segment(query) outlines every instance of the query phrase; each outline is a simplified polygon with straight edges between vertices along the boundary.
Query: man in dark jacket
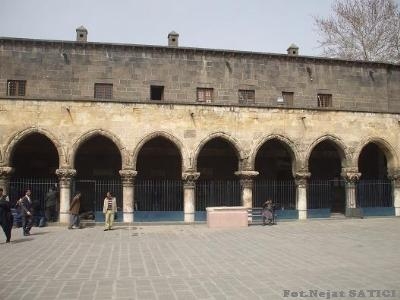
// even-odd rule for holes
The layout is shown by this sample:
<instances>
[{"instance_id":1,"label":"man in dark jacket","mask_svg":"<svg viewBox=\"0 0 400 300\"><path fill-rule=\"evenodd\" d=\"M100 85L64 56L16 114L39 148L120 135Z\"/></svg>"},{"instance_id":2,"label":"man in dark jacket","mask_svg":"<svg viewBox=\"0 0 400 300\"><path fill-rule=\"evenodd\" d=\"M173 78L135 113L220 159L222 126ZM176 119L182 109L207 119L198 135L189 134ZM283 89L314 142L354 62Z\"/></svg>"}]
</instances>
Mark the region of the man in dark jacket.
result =
<instances>
[{"instance_id":1,"label":"man in dark jacket","mask_svg":"<svg viewBox=\"0 0 400 300\"><path fill-rule=\"evenodd\" d=\"M21 209L22 225L24 237L30 235L30 231L32 226L32 217L33 219L32 212L32 201L30 195L31 197L31 190L30 189L26 190L25 196L18 201L18 203Z\"/></svg>"},{"instance_id":2,"label":"man in dark jacket","mask_svg":"<svg viewBox=\"0 0 400 300\"><path fill-rule=\"evenodd\" d=\"M0 188L0 224L6 236L6 243L9 243L11 238L11 232L13 224L13 217L11 212L11 208L10 204L6 195L3 195L3 190L4 189Z\"/></svg>"},{"instance_id":3,"label":"man in dark jacket","mask_svg":"<svg viewBox=\"0 0 400 300\"><path fill-rule=\"evenodd\" d=\"M46 207L45 214L47 221L51 222L56 221L56 211L57 197L57 193L53 187L50 187L50 188L46 195L45 200L45 205Z\"/></svg>"}]
</instances>

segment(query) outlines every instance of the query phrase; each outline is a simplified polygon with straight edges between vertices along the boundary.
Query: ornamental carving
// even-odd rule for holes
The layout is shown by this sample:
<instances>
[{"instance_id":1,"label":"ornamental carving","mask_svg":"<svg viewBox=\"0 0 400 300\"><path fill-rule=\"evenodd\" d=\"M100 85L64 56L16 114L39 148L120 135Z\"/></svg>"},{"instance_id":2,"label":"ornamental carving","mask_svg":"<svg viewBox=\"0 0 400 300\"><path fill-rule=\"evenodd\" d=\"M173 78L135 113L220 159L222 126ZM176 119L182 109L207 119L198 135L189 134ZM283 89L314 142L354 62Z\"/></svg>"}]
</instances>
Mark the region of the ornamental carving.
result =
<instances>
[{"instance_id":1,"label":"ornamental carving","mask_svg":"<svg viewBox=\"0 0 400 300\"><path fill-rule=\"evenodd\" d=\"M182 178L184 182L185 185L189 186L193 186L195 185L195 181L200 177L200 173L198 172L186 172L182 173Z\"/></svg>"},{"instance_id":2,"label":"ornamental carving","mask_svg":"<svg viewBox=\"0 0 400 300\"><path fill-rule=\"evenodd\" d=\"M0 167L0 178L7 178L13 173L14 169L11 167Z\"/></svg>"},{"instance_id":3,"label":"ornamental carving","mask_svg":"<svg viewBox=\"0 0 400 300\"><path fill-rule=\"evenodd\" d=\"M58 169L56 170L56 174L59 178L61 187L62 186L67 187L70 185L71 180L76 174L77 173L75 169L63 168L62 169Z\"/></svg>"},{"instance_id":4,"label":"ornamental carving","mask_svg":"<svg viewBox=\"0 0 400 300\"><path fill-rule=\"evenodd\" d=\"M395 171L387 177L393 181L395 188L400 188L400 170L397 170Z\"/></svg>"},{"instance_id":5,"label":"ornamental carving","mask_svg":"<svg viewBox=\"0 0 400 300\"><path fill-rule=\"evenodd\" d=\"M297 186L305 188L307 184L307 180L310 178L311 174L310 172L304 171L300 171L295 173L295 180Z\"/></svg>"},{"instance_id":6,"label":"ornamental carving","mask_svg":"<svg viewBox=\"0 0 400 300\"><path fill-rule=\"evenodd\" d=\"M234 174L240 178L240 184L242 188L252 188L253 186L253 179L260 174L259 173L258 171L244 170L246 171L238 171Z\"/></svg>"},{"instance_id":7,"label":"ornamental carving","mask_svg":"<svg viewBox=\"0 0 400 300\"><path fill-rule=\"evenodd\" d=\"M123 185L133 185L135 177L136 177L138 172L136 170L130 169L124 169L119 171L120 177L121 175Z\"/></svg>"}]
</instances>

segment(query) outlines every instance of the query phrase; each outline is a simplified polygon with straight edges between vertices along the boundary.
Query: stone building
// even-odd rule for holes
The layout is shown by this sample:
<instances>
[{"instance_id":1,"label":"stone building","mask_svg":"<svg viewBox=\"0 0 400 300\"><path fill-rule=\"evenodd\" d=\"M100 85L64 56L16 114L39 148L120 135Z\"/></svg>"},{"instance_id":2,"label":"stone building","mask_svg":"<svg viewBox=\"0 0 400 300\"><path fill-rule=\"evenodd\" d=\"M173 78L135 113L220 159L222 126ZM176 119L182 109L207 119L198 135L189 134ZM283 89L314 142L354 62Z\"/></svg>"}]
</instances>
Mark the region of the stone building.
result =
<instances>
[{"instance_id":1,"label":"stone building","mask_svg":"<svg viewBox=\"0 0 400 300\"><path fill-rule=\"evenodd\" d=\"M279 203L281 217L302 219L340 214L357 207L363 208L365 214L400 215L400 137L400 65L300 56L297 45L291 45L285 54L277 54L181 47L178 43L179 35L172 31L168 36L168 46L157 46L87 42L88 32L84 27L78 27L76 41L56 41L13 38L0 38L0 183L15 201L26 187L32 188L34 198L43 204L44 194L50 185L57 184L60 195L60 222L66 222L71 194L78 190L83 192L83 211L100 211L105 192L110 190L117 195L121 221L130 222L144 220L170 220L190 222L204 219L205 206L233 206L260 207L267 197Z\"/></svg>"}]
</instances>

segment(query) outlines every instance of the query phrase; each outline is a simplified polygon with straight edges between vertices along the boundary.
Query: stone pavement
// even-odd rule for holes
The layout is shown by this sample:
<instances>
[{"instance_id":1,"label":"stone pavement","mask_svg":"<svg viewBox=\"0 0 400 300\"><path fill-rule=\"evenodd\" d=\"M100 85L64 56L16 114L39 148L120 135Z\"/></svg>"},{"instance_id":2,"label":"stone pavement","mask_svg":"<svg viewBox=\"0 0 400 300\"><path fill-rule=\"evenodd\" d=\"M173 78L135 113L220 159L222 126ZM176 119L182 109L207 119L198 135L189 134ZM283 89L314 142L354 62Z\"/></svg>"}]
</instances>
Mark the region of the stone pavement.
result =
<instances>
[{"instance_id":1,"label":"stone pavement","mask_svg":"<svg viewBox=\"0 0 400 300\"><path fill-rule=\"evenodd\" d=\"M391 294L386 299L400 299L400 218L378 218L372 219L313 220L306 221L284 222L272 227L253 226L239 229L208 229L205 224L183 225L120 226L106 233L101 226L72 230L56 226L41 228L33 228L31 237L23 237L20 229L13 229L12 244L6 244L2 234L0 246L0 299L52 299L211 299L327 299L330 291L330 297L343 296L335 299L354 299L352 290L365 292L366 296L359 299L370 298L367 290L389 290ZM299 291L310 293L310 289L326 294L304 294L300 297Z\"/></svg>"}]
</instances>

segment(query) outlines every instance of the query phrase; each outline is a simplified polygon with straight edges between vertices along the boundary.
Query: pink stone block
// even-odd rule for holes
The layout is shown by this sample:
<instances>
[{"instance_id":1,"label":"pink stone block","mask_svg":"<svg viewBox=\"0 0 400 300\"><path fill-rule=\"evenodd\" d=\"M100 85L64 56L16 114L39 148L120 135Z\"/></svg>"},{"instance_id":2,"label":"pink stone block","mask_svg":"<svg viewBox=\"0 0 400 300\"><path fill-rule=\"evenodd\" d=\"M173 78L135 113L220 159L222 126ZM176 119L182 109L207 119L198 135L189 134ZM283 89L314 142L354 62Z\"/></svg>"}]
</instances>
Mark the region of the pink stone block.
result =
<instances>
[{"instance_id":1,"label":"pink stone block","mask_svg":"<svg viewBox=\"0 0 400 300\"><path fill-rule=\"evenodd\" d=\"M244 227L248 227L248 213L247 208L243 207L207 207L207 224L209 228L225 228Z\"/></svg>"}]
</instances>

